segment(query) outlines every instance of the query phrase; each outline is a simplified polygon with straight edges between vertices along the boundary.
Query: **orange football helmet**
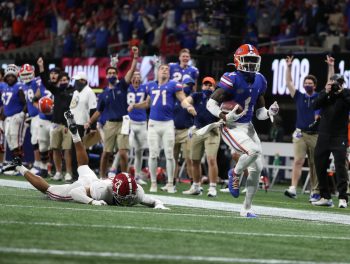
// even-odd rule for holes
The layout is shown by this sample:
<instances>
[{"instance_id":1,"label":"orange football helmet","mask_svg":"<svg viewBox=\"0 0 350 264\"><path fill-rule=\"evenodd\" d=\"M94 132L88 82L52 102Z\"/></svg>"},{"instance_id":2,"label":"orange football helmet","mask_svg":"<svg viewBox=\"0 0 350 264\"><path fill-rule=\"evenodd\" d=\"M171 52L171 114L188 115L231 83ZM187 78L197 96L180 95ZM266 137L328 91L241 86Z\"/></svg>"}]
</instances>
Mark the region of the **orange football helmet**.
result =
<instances>
[{"instance_id":1,"label":"orange football helmet","mask_svg":"<svg viewBox=\"0 0 350 264\"><path fill-rule=\"evenodd\" d=\"M54 103L52 99L48 97L41 97L38 103L38 107L40 112L47 115L52 114L54 105Z\"/></svg>"},{"instance_id":2,"label":"orange football helmet","mask_svg":"<svg viewBox=\"0 0 350 264\"><path fill-rule=\"evenodd\" d=\"M259 71L260 70L260 66L261 58L257 49L253 45L247 44L242 44L236 51L234 55L234 63L236 67L236 69L241 71L248 72L252 72L254 73Z\"/></svg>"}]
</instances>

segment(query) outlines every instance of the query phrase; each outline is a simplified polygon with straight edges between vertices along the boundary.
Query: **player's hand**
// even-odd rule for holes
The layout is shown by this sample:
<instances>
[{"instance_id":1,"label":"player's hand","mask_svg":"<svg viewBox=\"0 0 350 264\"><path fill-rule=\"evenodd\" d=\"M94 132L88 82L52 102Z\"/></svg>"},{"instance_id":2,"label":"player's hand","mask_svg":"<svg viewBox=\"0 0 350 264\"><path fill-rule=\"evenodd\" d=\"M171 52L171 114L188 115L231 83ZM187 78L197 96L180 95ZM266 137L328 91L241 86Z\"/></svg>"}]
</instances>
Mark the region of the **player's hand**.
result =
<instances>
[{"instance_id":1,"label":"player's hand","mask_svg":"<svg viewBox=\"0 0 350 264\"><path fill-rule=\"evenodd\" d=\"M192 116L196 116L197 114L197 113L194 107L192 106L191 106L187 107L188 114L189 112Z\"/></svg>"},{"instance_id":2,"label":"player's hand","mask_svg":"<svg viewBox=\"0 0 350 264\"><path fill-rule=\"evenodd\" d=\"M269 111L269 116L274 116L278 114L279 110L279 106L276 100L269 108L268 113Z\"/></svg>"},{"instance_id":3,"label":"player's hand","mask_svg":"<svg viewBox=\"0 0 350 264\"><path fill-rule=\"evenodd\" d=\"M226 113L226 125L230 127L231 126L233 126L234 122L241 118L242 116L246 114L246 110L245 110L238 114L237 111L239 107L238 103L227 115Z\"/></svg>"},{"instance_id":4,"label":"player's hand","mask_svg":"<svg viewBox=\"0 0 350 264\"><path fill-rule=\"evenodd\" d=\"M94 200L90 203L93 205L98 206L104 206L108 204L103 200Z\"/></svg>"},{"instance_id":5,"label":"player's hand","mask_svg":"<svg viewBox=\"0 0 350 264\"><path fill-rule=\"evenodd\" d=\"M328 55L327 54L325 62L329 65L327 66L332 66L333 68L335 60L333 57L332 57Z\"/></svg>"},{"instance_id":6,"label":"player's hand","mask_svg":"<svg viewBox=\"0 0 350 264\"><path fill-rule=\"evenodd\" d=\"M287 67L291 67L292 65L293 57L295 56L288 56L287 55L286 60Z\"/></svg>"},{"instance_id":7,"label":"player's hand","mask_svg":"<svg viewBox=\"0 0 350 264\"><path fill-rule=\"evenodd\" d=\"M134 46L132 48L133 56L134 58L138 58L139 54L139 50L138 47Z\"/></svg>"},{"instance_id":8,"label":"player's hand","mask_svg":"<svg viewBox=\"0 0 350 264\"><path fill-rule=\"evenodd\" d=\"M128 112L131 112L134 108L134 104L130 104L127 109Z\"/></svg>"},{"instance_id":9,"label":"player's hand","mask_svg":"<svg viewBox=\"0 0 350 264\"><path fill-rule=\"evenodd\" d=\"M155 203L154 209L166 210L170 210L170 208L164 206L164 205L160 200L156 200Z\"/></svg>"}]
</instances>

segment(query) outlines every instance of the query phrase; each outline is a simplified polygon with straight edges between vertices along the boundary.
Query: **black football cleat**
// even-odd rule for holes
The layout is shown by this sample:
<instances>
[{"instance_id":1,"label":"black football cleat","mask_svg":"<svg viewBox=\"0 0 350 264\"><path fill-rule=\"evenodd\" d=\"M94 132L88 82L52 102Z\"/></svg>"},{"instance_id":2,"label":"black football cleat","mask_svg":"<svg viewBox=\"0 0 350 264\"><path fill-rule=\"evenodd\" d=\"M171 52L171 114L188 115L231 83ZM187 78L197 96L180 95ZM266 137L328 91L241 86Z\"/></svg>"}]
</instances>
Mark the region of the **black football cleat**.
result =
<instances>
[{"instance_id":1,"label":"black football cleat","mask_svg":"<svg viewBox=\"0 0 350 264\"><path fill-rule=\"evenodd\" d=\"M15 157L10 163L4 166L3 165L2 172L11 171L16 171L16 167L22 165L22 161L21 160L19 157Z\"/></svg>"},{"instance_id":2,"label":"black football cleat","mask_svg":"<svg viewBox=\"0 0 350 264\"><path fill-rule=\"evenodd\" d=\"M67 122L68 127L70 131L72 134L76 134L78 131L76 123L74 119L74 115L72 114L70 110L69 110L65 112L64 111L64 116Z\"/></svg>"}]
</instances>

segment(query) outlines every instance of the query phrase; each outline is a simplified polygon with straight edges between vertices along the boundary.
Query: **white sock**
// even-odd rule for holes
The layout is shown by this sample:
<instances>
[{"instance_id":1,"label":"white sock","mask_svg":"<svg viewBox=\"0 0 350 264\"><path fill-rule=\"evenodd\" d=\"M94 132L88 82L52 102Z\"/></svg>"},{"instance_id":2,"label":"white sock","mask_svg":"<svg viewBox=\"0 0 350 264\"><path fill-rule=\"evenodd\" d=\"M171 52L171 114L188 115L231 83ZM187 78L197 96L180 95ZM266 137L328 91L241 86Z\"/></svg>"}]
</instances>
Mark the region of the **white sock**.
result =
<instances>
[{"instance_id":1,"label":"white sock","mask_svg":"<svg viewBox=\"0 0 350 264\"><path fill-rule=\"evenodd\" d=\"M40 165L41 161L39 161L35 160L33 164L34 167L36 167L40 168Z\"/></svg>"},{"instance_id":2,"label":"white sock","mask_svg":"<svg viewBox=\"0 0 350 264\"><path fill-rule=\"evenodd\" d=\"M150 156L149 161L149 168L151 176L151 181L152 183L156 183L157 181L157 177L156 173L157 167L157 158L151 158Z\"/></svg>"},{"instance_id":3,"label":"white sock","mask_svg":"<svg viewBox=\"0 0 350 264\"><path fill-rule=\"evenodd\" d=\"M174 185L173 184L174 178L175 162L174 158L170 159L166 159L166 168L168 180L168 184Z\"/></svg>"},{"instance_id":4,"label":"white sock","mask_svg":"<svg viewBox=\"0 0 350 264\"><path fill-rule=\"evenodd\" d=\"M135 150L135 160L134 164L135 170L135 175L139 176L141 175L142 161L142 154L143 150L141 149L137 150Z\"/></svg>"},{"instance_id":5,"label":"white sock","mask_svg":"<svg viewBox=\"0 0 350 264\"><path fill-rule=\"evenodd\" d=\"M210 183L209 187L213 187L216 188L217 184L215 183Z\"/></svg>"},{"instance_id":6,"label":"white sock","mask_svg":"<svg viewBox=\"0 0 350 264\"><path fill-rule=\"evenodd\" d=\"M74 143L80 142L81 140L79 133L78 132L75 134L71 133L73 142Z\"/></svg>"},{"instance_id":7,"label":"white sock","mask_svg":"<svg viewBox=\"0 0 350 264\"><path fill-rule=\"evenodd\" d=\"M17 166L16 169L20 174L24 176L24 174L28 171L29 171L27 168L22 165L21 166Z\"/></svg>"}]
</instances>

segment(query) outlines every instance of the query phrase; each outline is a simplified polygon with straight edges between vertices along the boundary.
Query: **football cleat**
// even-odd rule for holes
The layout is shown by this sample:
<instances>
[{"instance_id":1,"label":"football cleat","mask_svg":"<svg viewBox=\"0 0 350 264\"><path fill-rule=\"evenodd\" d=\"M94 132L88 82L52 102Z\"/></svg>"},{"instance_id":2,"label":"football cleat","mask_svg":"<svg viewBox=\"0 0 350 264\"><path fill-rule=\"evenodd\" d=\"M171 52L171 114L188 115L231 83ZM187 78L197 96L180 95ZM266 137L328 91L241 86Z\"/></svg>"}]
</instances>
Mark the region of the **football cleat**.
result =
<instances>
[{"instance_id":1,"label":"football cleat","mask_svg":"<svg viewBox=\"0 0 350 264\"><path fill-rule=\"evenodd\" d=\"M157 191L157 183L155 182L156 183L151 183L150 192L152 192L156 193Z\"/></svg>"},{"instance_id":2,"label":"football cleat","mask_svg":"<svg viewBox=\"0 0 350 264\"><path fill-rule=\"evenodd\" d=\"M346 200L344 199L339 199L339 202L338 207L341 208L347 208L348 205Z\"/></svg>"},{"instance_id":3,"label":"football cleat","mask_svg":"<svg viewBox=\"0 0 350 264\"><path fill-rule=\"evenodd\" d=\"M328 199L322 198L321 199L315 202L312 202L312 205L317 206L333 207L334 207L334 205L332 199Z\"/></svg>"},{"instance_id":4,"label":"football cleat","mask_svg":"<svg viewBox=\"0 0 350 264\"><path fill-rule=\"evenodd\" d=\"M293 190L287 189L286 189L284 193L284 195L290 198L296 199L297 197L296 192L291 191Z\"/></svg>"},{"instance_id":5,"label":"football cleat","mask_svg":"<svg viewBox=\"0 0 350 264\"><path fill-rule=\"evenodd\" d=\"M72 134L76 134L78 132L76 123L74 119L74 115L72 114L70 110L69 110L65 112L64 111L64 116L67 122L68 127L70 131Z\"/></svg>"},{"instance_id":6,"label":"football cleat","mask_svg":"<svg viewBox=\"0 0 350 264\"><path fill-rule=\"evenodd\" d=\"M190 189L186 191L183 191L182 194L189 195L202 195L202 190L200 188L202 187L195 187L193 184Z\"/></svg>"},{"instance_id":7,"label":"football cleat","mask_svg":"<svg viewBox=\"0 0 350 264\"><path fill-rule=\"evenodd\" d=\"M235 174L233 169L230 169L228 173L229 181L228 185L229 189L229 190L231 194L234 198L238 198L239 197L240 181L240 177L236 174Z\"/></svg>"},{"instance_id":8,"label":"football cleat","mask_svg":"<svg viewBox=\"0 0 350 264\"><path fill-rule=\"evenodd\" d=\"M254 211L250 209L248 210L242 208L240 212L240 216L248 218L257 218L258 216Z\"/></svg>"},{"instance_id":9,"label":"football cleat","mask_svg":"<svg viewBox=\"0 0 350 264\"><path fill-rule=\"evenodd\" d=\"M64 177L65 182L71 182L72 180L72 175L71 174L67 172Z\"/></svg>"},{"instance_id":10,"label":"football cleat","mask_svg":"<svg viewBox=\"0 0 350 264\"><path fill-rule=\"evenodd\" d=\"M16 171L16 167L22 165L22 161L21 160L19 157L15 157L10 163L4 166L3 165L2 172L11 171Z\"/></svg>"},{"instance_id":11,"label":"football cleat","mask_svg":"<svg viewBox=\"0 0 350 264\"><path fill-rule=\"evenodd\" d=\"M310 194L309 202L315 202L321 199L321 198L320 194L316 193L315 193L311 195Z\"/></svg>"},{"instance_id":12,"label":"football cleat","mask_svg":"<svg viewBox=\"0 0 350 264\"><path fill-rule=\"evenodd\" d=\"M217 195L217 191L215 187L209 187L207 195L209 197L216 197Z\"/></svg>"},{"instance_id":13,"label":"football cleat","mask_svg":"<svg viewBox=\"0 0 350 264\"><path fill-rule=\"evenodd\" d=\"M63 177L61 173L60 172L56 172L52 179L52 180L57 181L58 181L62 180Z\"/></svg>"}]
</instances>

